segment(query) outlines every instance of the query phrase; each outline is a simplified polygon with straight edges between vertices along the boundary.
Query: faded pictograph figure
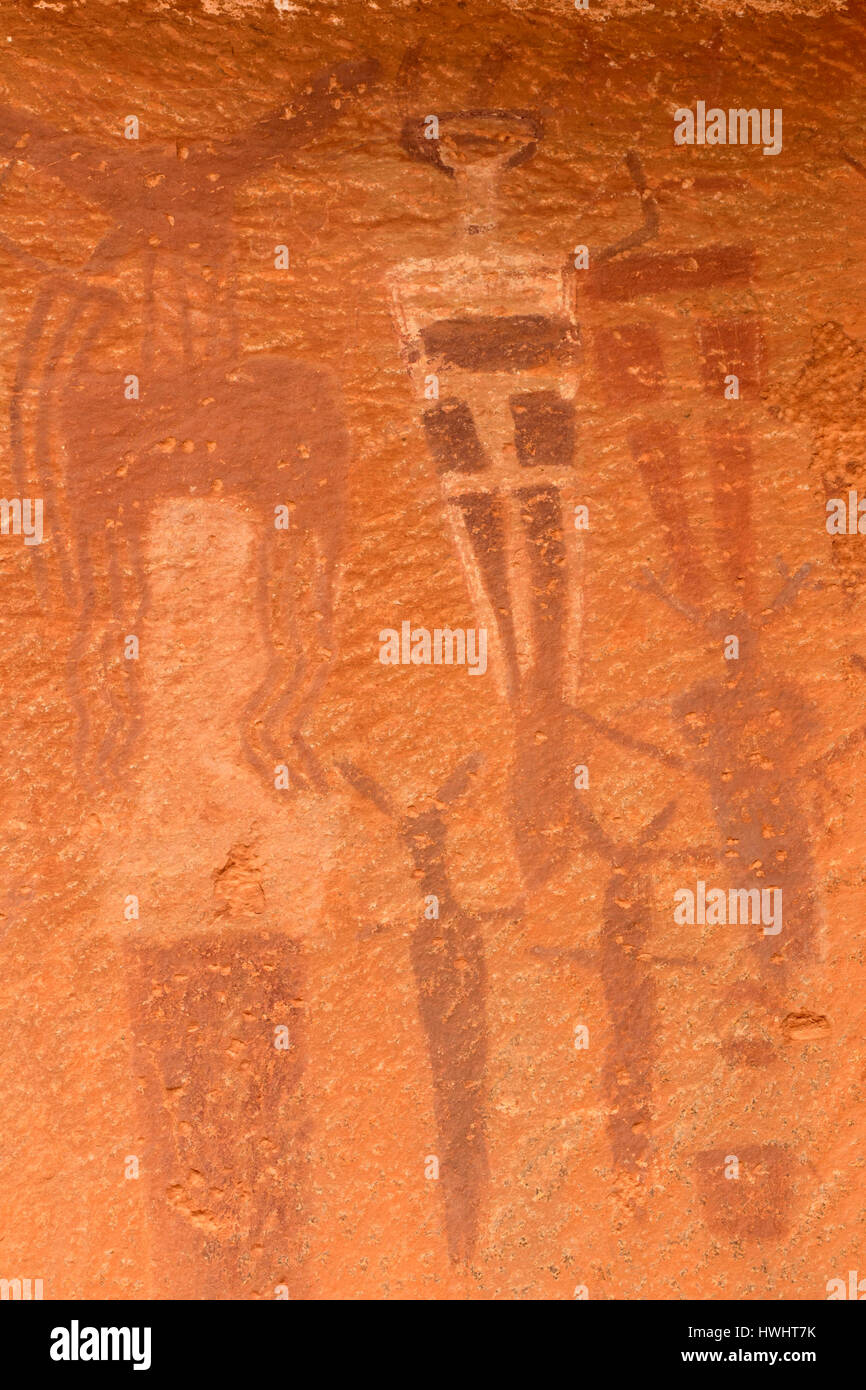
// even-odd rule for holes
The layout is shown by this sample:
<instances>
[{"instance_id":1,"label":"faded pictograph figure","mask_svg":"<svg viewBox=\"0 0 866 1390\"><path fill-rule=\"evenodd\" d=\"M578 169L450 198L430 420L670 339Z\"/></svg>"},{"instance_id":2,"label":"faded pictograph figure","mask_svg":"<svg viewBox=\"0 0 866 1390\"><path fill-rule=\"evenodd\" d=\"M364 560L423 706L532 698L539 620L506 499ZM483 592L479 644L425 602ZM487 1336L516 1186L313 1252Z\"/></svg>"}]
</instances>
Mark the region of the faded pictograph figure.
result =
<instances>
[{"instance_id":1,"label":"faded pictograph figure","mask_svg":"<svg viewBox=\"0 0 866 1390\"><path fill-rule=\"evenodd\" d=\"M764 334L752 287L757 262L751 246L710 245L687 252L639 252L603 269L587 281L587 313L601 388L627 406L620 444L631 456L665 548L659 565L636 576L635 584L667 609L671 622L715 647L723 670L670 700L670 714L678 736L666 745L582 707L577 718L587 729L697 785L707 794L719 839L702 848L701 876L738 892L771 887L778 891L783 919L777 927L752 926L748 950L753 966L713 1011L730 1086L752 1095L772 1090L773 1071L786 1041L780 1022L797 1010L800 980L822 959L824 918L807 811L810 786L826 787L830 763L863 737L859 729L834 742L798 681L779 672L767 637L816 580L808 563L792 574L779 558L772 588L764 576L755 526L757 433L763 412ZM796 1161L779 1134L770 1132L761 1144L747 1143L747 1134L731 1134L727 1150L740 1155L744 1182L728 1180L716 1148L694 1156L706 1221L719 1233L751 1239L781 1237L792 1228ZM700 535L693 520L697 497L695 477L708 477L712 502L712 527ZM688 293L691 314L677 317L670 308ZM689 431L677 423L688 407Z\"/></svg>"},{"instance_id":2,"label":"faded pictograph figure","mask_svg":"<svg viewBox=\"0 0 866 1390\"><path fill-rule=\"evenodd\" d=\"M68 657L67 680L79 722L78 764L96 785L128 759L141 727L139 665L124 657L124 638L136 634L149 601L141 542L155 502L169 496L237 497L255 512L260 535L260 612L270 653L268 666L246 712L245 757L270 781L274 761L287 762L298 785L322 784L322 771L302 734L304 721L326 676L332 644L330 605L346 482L347 438L333 375L317 365L241 351L236 310L232 221L235 195L242 184L326 131L375 77L376 64L358 61L322 71L275 112L233 138L177 141L168 148L119 136L113 145L56 130L27 112L0 111L0 151L7 162L0 177L10 178L18 159L62 182L111 227L76 271L44 265L16 242L0 235L0 246L45 272L19 353L11 416L13 466L17 488L44 496L57 546L58 590L45 590L52 577L35 556L46 604L63 601L75 612L77 633ZM273 545L277 506L287 508L292 554Z\"/></svg>"},{"instance_id":3,"label":"faded pictograph figure","mask_svg":"<svg viewBox=\"0 0 866 1390\"><path fill-rule=\"evenodd\" d=\"M808 429L810 446L810 478L816 532L820 531L830 560L827 578L838 588L850 609L861 599L866 578L866 563L858 538L864 518L859 506L866 494L866 428L864 424L866 401L866 353L862 344L848 333L841 323L831 320L812 326L810 350L796 378L772 394L768 408L786 423Z\"/></svg>"},{"instance_id":4,"label":"faded pictograph figure","mask_svg":"<svg viewBox=\"0 0 866 1390\"><path fill-rule=\"evenodd\" d=\"M66 674L78 721L77 757L83 781L124 832L100 834L104 913L126 980L139 1130L129 1148L140 1159L154 1296L174 1298L293 1297L304 1294L305 1165L310 1123L302 1091L307 1059L307 939L316 933L346 790L331 791L323 762L307 741L306 725L334 658L333 615L344 522L349 448L339 389L332 372L320 365L240 350L233 273L233 199L243 181L329 128L373 79L375 64L361 62L319 72L276 112L238 136L160 147L119 139L113 147L59 132L21 111L0 112L6 174L22 149L30 166L51 171L113 224L77 272L46 266L19 355L11 422L16 483L45 497L56 554L36 572L44 605L65 603L75 629ZM28 248L3 240L4 247L32 263Z\"/></svg>"}]
</instances>

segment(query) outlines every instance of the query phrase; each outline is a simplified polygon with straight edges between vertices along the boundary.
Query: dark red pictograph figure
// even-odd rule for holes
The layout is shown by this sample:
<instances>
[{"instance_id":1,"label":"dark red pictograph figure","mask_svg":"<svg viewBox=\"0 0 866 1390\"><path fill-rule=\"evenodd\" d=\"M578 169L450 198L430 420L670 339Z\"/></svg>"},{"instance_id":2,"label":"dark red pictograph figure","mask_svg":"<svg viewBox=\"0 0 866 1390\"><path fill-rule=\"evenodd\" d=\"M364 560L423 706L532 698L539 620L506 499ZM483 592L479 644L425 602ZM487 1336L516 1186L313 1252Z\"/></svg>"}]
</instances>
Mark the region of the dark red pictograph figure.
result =
<instances>
[{"instance_id":1,"label":"dark red pictograph figure","mask_svg":"<svg viewBox=\"0 0 866 1390\"><path fill-rule=\"evenodd\" d=\"M412 934L410 952L433 1081L434 1106L441 1158L440 1181L444 1198L446 1234L450 1259L465 1264L471 1260L477 1241L488 1168L485 1133L486 999L487 976L481 925L492 915L469 912L458 903L449 876L446 854L446 812L467 790L481 759L473 755L463 761L431 798L432 809L412 816L401 815L380 785L350 762L342 762L341 769L349 783L395 822L419 874L419 889L428 907Z\"/></svg>"}]
</instances>

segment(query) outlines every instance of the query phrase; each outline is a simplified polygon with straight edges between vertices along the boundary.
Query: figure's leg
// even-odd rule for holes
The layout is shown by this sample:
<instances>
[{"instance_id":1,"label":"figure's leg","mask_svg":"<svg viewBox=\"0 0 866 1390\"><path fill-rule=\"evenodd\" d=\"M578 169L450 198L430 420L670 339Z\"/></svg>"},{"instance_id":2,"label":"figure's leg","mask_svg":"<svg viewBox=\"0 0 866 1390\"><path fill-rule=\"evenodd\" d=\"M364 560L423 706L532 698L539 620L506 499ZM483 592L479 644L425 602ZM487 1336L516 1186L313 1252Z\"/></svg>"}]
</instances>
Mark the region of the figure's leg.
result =
<instances>
[{"instance_id":1,"label":"figure's leg","mask_svg":"<svg viewBox=\"0 0 866 1390\"><path fill-rule=\"evenodd\" d=\"M570 734L574 726L564 699L568 589L569 582L563 533L562 505L558 489L551 487L524 488L519 495L521 519L529 552L532 601L532 668L521 686L517 710L516 753L512 787L515 838L526 884L533 889L551 876L568 854L572 799L574 794Z\"/></svg>"}]
</instances>

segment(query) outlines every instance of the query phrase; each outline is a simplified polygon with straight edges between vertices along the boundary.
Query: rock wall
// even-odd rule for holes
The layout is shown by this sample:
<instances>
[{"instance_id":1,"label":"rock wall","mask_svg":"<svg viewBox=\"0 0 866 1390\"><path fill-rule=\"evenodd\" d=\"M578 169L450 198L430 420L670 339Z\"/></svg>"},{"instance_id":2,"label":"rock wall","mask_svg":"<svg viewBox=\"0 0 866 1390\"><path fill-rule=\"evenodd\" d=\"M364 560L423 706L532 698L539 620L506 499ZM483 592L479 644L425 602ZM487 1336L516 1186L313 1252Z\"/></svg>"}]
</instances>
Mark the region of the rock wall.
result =
<instances>
[{"instance_id":1,"label":"rock wall","mask_svg":"<svg viewBox=\"0 0 866 1390\"><path fill-rule=\"evenodd\" d=\"M861 0L762 4L475 3L60 0L7 7L0 21L0 420L4 788L3 806L0 1277L41 1278L51 1298L819 1299L863 1257L864 954L864 534L866 153Z\"/></svg>"}]
</instances>

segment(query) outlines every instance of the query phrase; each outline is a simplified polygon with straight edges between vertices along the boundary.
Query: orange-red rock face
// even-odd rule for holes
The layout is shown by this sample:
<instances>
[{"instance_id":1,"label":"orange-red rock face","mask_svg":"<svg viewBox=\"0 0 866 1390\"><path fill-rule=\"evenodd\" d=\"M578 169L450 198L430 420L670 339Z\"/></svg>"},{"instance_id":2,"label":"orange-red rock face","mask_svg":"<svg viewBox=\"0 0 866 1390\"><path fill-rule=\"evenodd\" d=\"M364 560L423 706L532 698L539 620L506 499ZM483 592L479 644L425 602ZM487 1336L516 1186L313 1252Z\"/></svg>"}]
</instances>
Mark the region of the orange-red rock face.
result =
<instances>
[{"instance_id":1,"label":"orange-red rock face","mask_svg":"<svg viewBox=\"0 0 866 1390\"><path fill-rule=\"evenodd\" d=\"M256 3L101 4L19 5L0 20L0 200L4 803L1 1277L43 1279L45 1298L820 1299L863 1260L863 908L866 536L857 530L866 475L864 257L866 224L862 3L643 5Z\"/></svg>"}]
</instances>

